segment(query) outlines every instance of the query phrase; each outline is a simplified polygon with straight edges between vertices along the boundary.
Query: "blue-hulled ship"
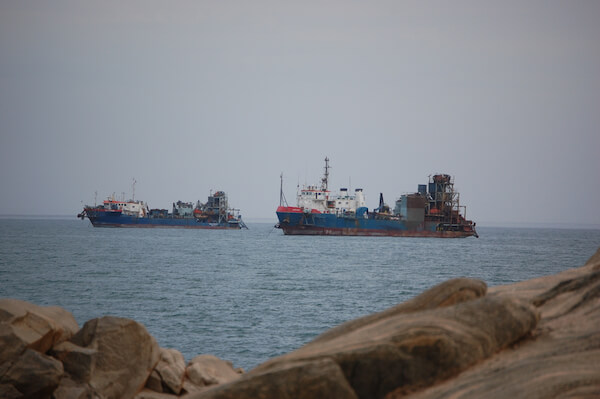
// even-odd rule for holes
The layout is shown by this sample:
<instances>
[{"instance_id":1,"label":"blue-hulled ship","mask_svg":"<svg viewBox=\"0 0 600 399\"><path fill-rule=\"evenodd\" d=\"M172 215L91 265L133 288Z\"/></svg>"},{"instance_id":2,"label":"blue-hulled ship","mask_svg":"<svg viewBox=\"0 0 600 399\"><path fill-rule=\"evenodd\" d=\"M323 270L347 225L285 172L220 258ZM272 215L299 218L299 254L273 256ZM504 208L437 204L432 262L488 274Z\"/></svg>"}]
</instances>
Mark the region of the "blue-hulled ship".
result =
<instances>
[{"instance_id":1,"label":"blue-hulled ship","mask_svg":"<svg viewBox=\"0 0 600 399\"><path fill-rule=\"evenodd\" d=\"M82 219L88 218L94 227L104 227L167 228L214 229L237 229L248 228L243 221L238 209L229 208L227 196L224 191L217 191L209 196L207 202L202 204L199 200L195 203L178 201L174 203L171 212L166 209L150 209L145 202L136 200L118 200L113 196L103 201L102 205L92 206L85 206L82 212L76 216Z\"/></svg>"},{"instance_id":2,"label":"blue-hulled ship","mask_svg":"<svg viewBox=\"0 0 600 399\"><path fill-rule=\"evenodd\" d=\"M429 177L429 183L419 185L416 193L404 194L397 200L393 209L385 203L380 193L379 206L371 211L366 207L365 197L362 189L358 188L351 192L346 188L341 188L339 194L333 194L328 190L329 170L329 159L325 157L325 172L320 185L304 185L297 195L297 207L287 206L282 190L280 196L280 204L276 212L279 221L276 227L282 229L285 235L311 235L433 237L447 238L477 236L475 223L465 218L466 208L459 203L459 193L454 190L454 180L449 174L436 174Z\"/></svg>"}]
</instances>

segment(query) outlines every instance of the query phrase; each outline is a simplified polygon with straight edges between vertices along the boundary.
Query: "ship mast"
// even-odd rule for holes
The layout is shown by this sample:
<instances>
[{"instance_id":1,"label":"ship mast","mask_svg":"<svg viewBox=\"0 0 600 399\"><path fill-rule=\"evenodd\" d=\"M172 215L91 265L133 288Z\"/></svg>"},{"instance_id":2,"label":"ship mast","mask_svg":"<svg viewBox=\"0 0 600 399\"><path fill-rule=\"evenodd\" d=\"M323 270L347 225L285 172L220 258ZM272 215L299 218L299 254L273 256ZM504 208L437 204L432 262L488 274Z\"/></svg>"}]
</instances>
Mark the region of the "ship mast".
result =
<instances>
[{"instance_id":1,"label":"ship mast","mask_svg":"<svg viewBox=\"0 0 600 399\"><path fill-rule=\"evenodd\" d=\"M287 205L288 207L287 201L283 192L282 186L283 184L283 173L281 173L280 178L280 206L283 206L284 202L286 207Z\"/></svg>"},{"instance_id":2,"label":"ship mast","mask_svg":"<svg viewBox=\"0 0 600 399\"><path fill-rule=\"evenodd\" d=\"M325 165L324 170L325 168L324 176L322 179L322 183L321 188L323 191L327 191L328 189L328 179L329 173L328 169L330 168L329 165L329 160L327 156L325 159Z\"/></svg>"}]
</instances>

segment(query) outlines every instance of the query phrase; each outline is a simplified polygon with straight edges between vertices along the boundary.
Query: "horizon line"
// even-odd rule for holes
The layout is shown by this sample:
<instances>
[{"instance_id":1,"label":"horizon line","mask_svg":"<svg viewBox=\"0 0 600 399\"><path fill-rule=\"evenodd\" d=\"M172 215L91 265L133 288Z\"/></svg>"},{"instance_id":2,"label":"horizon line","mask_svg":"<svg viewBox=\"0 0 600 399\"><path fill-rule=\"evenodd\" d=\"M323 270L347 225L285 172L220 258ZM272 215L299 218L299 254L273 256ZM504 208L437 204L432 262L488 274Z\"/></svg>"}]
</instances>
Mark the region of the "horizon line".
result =
<instances>
[{"instance_id":1,"label":"horizon line","mask_svg":"<svg viewBox=\"0 0 600 399\"><path fill-rule=\"evenodd\" d=\"M477 222L478 227L501 227L524 228L552 228L575 229L585 229L600 230L600 223L560 222L555 221L537 222L529 221L525 222L505 221L484 221L486 220ZM63 214L0 214L0 219L17 219L21 218L28 219L36 218L53 219L77 219L77 215ZM244 218L247 222L254 223L266 223L277 222L277 218L274 216L273 218L265 217L252 217Z\"/></svg>"}]
</instances>

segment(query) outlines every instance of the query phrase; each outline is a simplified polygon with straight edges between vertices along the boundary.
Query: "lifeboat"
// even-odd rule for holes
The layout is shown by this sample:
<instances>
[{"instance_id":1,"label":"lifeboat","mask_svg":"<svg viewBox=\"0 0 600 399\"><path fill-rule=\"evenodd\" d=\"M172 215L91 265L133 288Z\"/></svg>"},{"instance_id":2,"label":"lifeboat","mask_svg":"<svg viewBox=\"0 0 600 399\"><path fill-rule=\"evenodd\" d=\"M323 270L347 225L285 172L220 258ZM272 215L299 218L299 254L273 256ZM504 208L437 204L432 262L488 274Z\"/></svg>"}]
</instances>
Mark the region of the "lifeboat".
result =
<instances>
[{"instance_id":1,"label":"lifeboat","mask_svg":"<svg viewBox=\"0 0 600 399\"><path fill-rule=\"evenodd\" d=\"M208 216L203 213L201 209L196 208L193 212L193 216L197 219L206 219Z\"/></svg>"}]
</instances>

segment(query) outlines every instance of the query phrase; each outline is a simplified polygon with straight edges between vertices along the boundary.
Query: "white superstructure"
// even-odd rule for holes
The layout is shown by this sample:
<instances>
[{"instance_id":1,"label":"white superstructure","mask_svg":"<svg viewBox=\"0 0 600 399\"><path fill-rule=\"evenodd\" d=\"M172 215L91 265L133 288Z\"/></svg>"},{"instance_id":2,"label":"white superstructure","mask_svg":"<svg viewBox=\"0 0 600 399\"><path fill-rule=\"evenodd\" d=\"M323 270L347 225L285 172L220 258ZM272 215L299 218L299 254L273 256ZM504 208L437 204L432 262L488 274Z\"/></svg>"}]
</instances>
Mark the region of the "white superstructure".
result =
<instances>
[{"instance_id":1,"label":"white superstructure","mask_svg":"<svg viewBox=\"0 0 600 399\"><path fill-rule=\"evenodd\" d=\"M328 189L329 164L328 163L329 159L325 157L325 173L320 187L313 185L305 186L297 193L297 206L307 212L311 212L315 210L322 213L332 213L337 215L341 215L355 213L358 208L365 207L365 197L362 189L357 188L352 195L347 188L341 188L339 194L333 196Z\"/></svg>"},{"instance_id":2,"label":"white superstructure","mask_svg":"<svg viewBox=\"0 0 600 399\"><path fill-rule=\"evenodd\" d=\"M131 200L127 201L118 201L113 196L103 201L103 207L108 211L121 211L125 215L135 216L139 217L143 217L146 215L146 211L147 205L142 201L135 201Z\"/></svg>"},{"instance_id":3,"label":"white superstructure","mask_svg":"<svg viewBox=\"0 0 600 399\"><path fill-rule=\"evenodd\" d=\"M361 207L365 207L365 199L364 195L363 190L359 188L355 189L354 194L350 194L347 188L341 188L340 192L337 196L333 197L332 201L335 201L335 208L336 214L344 214L349 212L351 213L356 212L357 209Z\"/></svg>"}]
</instances>

